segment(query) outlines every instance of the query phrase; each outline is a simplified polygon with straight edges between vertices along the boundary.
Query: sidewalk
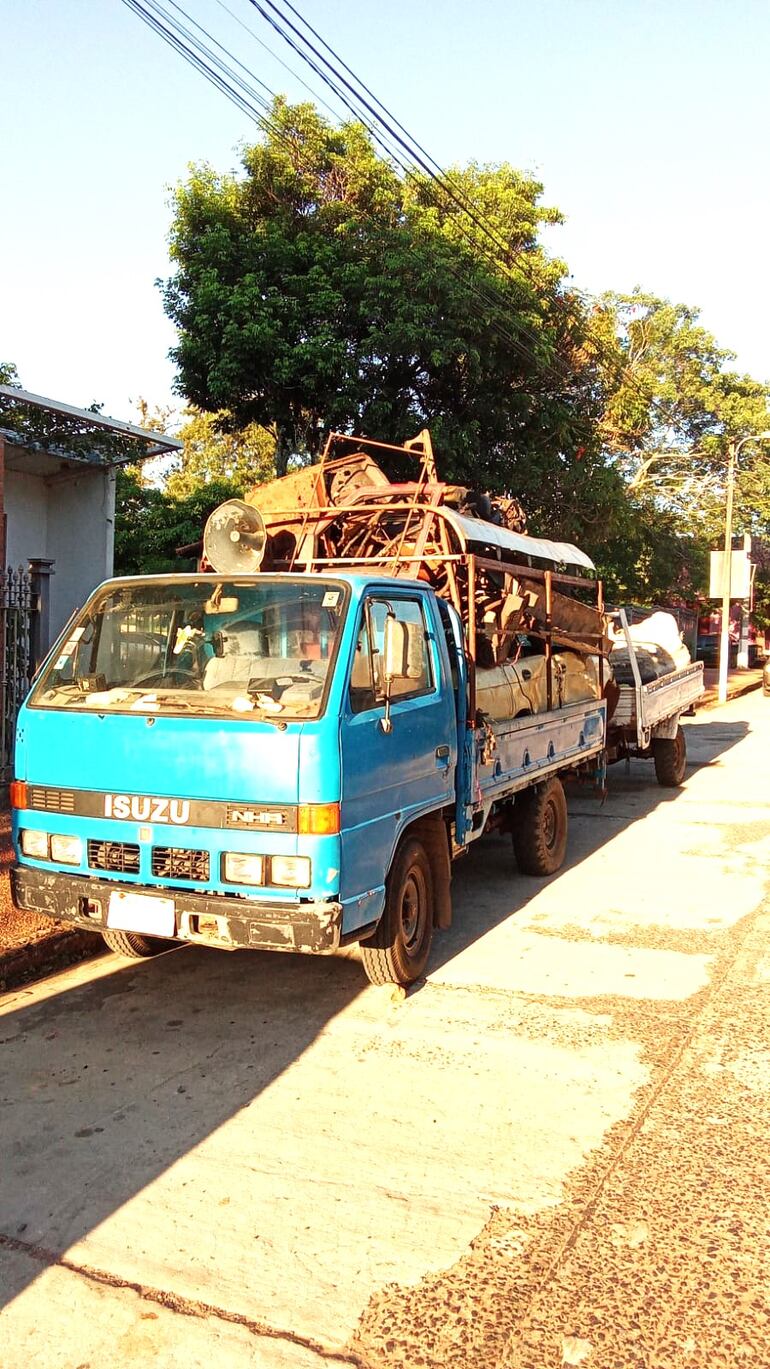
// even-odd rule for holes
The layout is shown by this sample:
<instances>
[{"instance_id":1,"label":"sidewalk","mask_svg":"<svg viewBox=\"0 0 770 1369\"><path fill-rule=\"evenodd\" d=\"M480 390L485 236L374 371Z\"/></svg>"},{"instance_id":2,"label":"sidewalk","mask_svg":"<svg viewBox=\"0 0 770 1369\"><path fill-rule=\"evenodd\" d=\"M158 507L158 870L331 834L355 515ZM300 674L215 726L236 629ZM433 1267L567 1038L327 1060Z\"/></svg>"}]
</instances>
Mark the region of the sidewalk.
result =
<instances>
[{"instance_id":1,"label":"sidewalk","mask_svg":"<svg viewBox=\"0 0 770 1369\"><path fill-rule=\"evenodd\" d=\"M740 669L734 668L729 671L727 685L728 699L732 699L762 687L762 669ZM710 708L718 705L718 670L714 668L706 668L704 672L705 693L695 706L699 709Z\"/></svg>"}]
</instances>

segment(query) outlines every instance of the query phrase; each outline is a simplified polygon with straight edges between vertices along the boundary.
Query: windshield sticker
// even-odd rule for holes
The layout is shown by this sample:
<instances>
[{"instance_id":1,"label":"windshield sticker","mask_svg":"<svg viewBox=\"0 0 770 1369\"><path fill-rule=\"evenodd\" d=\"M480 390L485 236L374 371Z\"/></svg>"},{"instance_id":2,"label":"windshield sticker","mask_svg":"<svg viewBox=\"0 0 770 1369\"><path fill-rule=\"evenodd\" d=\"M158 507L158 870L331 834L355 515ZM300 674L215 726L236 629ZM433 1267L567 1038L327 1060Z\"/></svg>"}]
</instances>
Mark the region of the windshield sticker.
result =
<instances>
[{"instance_id":1,"label":"windshield sticker","mask_svg":"<svg viewBox=\"0 0 770 1369\"><path fill-rule=\"evenodd\" d=\"M322 608L335 608L338 604L340 597L340 591L332 590L328 590L324 595L322 602Z\"/></svg>"}]
</instances>

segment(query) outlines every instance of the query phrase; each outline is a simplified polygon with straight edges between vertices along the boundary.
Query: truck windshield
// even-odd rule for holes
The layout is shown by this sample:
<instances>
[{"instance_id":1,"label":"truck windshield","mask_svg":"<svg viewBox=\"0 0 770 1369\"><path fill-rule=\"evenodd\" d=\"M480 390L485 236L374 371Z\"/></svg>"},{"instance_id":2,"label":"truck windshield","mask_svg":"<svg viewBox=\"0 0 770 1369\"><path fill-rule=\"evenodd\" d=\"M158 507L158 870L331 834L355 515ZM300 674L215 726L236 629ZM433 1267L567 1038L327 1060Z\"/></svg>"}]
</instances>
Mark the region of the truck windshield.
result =
<instances>
[{"instance_id":1,"label":"truck windshield","mask_svg":"<svg viewBox=\"0 0 770 1369\"><path fill-rule=\"evenodd\" d=\"M249 582L198 578L124 583L108 587L83 610L43 672L29 700L33 707L156 714L254 715L281 724L284 720L314 718L321 714L347 600L347 588L341 583L307 577L293 579L262 576Z\"/></svg>"}]
</instances>

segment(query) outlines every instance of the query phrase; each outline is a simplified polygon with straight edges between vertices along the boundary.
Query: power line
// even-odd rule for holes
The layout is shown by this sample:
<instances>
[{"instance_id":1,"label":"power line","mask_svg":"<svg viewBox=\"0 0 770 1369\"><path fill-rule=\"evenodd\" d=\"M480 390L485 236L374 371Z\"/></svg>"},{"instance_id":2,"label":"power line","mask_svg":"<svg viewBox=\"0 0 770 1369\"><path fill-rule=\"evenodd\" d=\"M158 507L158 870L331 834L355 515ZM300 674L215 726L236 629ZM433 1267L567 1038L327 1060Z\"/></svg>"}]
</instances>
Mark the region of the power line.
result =
<instances>
[{"instance_id":1,"label":"power line","mask_svg":"<svg viewBox=\"0 0 770 1369\"><path fill-rule=\"evenodd\" d=\"M297 148L275 122L265 117L269 107L266 101L203 44L181 23L165 11L158 0L123 0L128 6L222 92L259 125L279 140L296 156ZM497 289L492 281L485 286L449 266L451 273L476 295L477 299L489 307L508 303L501 294L497 299L491 291ZM515 338L498 320L491 320L491 327L524 359L537 364L537 356ZM179 6L175 0L167 0L171 4L255 80L275 99L274 93L242 63ZM226 75L236 82L243 94L238 94L227 82ZM373 135L388 154L389 150L374 130ZM204 59L205 53L219 70L214 70ZM412 174L407 166L400 162L406 174ZM550 369L547 364L540 363L541 369ZM540 339L531 334L535 343ZM196 50L190 50L190 41Z\"/></svg>"},{"instance_id":2,"label":"power line","mask_svg":"<svg viewBox=\"0 0 770 1369\"><path fill-rule=\"evenodd\" d=\"M455 203L472 221L504 254L521 263L523 272L535 289L540 288L521 262L523 249L511 252L511 245L504 242L486 220L464 198L462 191L431 155L406 129L301 13L291 0L282 0L283 4L318 41L360 88L357 92L352 85L283 12L275 0L248 0L300 56L330 84L306 54L302 52L265 10L264 5L274 12L343 85L390 134L432 180L439 184ZM602 361L615 371L616 380L627 378L641 398L654 407L657 401L650 401L624 366L608 354L602 342L585 327L585 342L597 350ZM583 317L577 316L567 300L567 311L574 322L583 324ZM360 94L361 89L370 97L384 114L380 116L371 103ZM582 292L572 292L580 294L584 309L594 300ZM356 111L337 89L338 96L355 115ZM529 332L530 340L538 341L535 335ZM396 130L404 134L403 139Z\"/></svg>"},{"instance_id":3,"label":"power line","mask_svg":"<svg viewBox=\"0 0 770 1369\"><path fill-rule=\"evenodd\" d=\"M269 14L260 0L248 0L266 21L337 96L353 116L364 125L390 158L412 179L417 179L396 153L383 142L382 136L371 122L371 116L420 168L425 176L439 187L461 212L467 215L481 232L492 239L498 251L510 254L510 245L506 245L484 222L474 209L458 196L443 173L437 175L415 149L411 139L406 140L373 110L371 104L360 96L345 78L336 73L334 68L281 12L272 0L266 0L267 3L332 74L328 76L312 57L300 47L284 28ZM513 282L518 283L509 266L496 258L458 223L459 230L476 251L480 251L495 269L505 271ZM519 331L536 345L540 340L536 334L519 324ZM536 290L538 285L527 271L522 271ZM361 112L360 104L371 114L369 118ZM523 249L513 254L513 258L521 258ZM340 82L349 95L336 83ZM439 208L446 207L434 201ZM423 182L416 181L423 188Z\"/></svg>"},{"instance_id":4,"label":"power line","mask_svg":"<svg viewBox=\"0 0 770 1369\"><path fill-rule=\"evenodd\" d=\"M233 20L242 29L287 72L313 96L314 100L323 106L332 116L336 120L338 116L337 111L314 90L307 82L266 43L255 32L251 27L247 24L222 0L215 1Z\"/></svg>"},{"instance_id":5,"label":"power line","mask_svg":"<svg viewBox=\"0 0 770 1369\"><path fill-rule=\"evenodd\" d=\"M266 12L264 5L268 6L342 85L386 131L389 135L432 181L437 183L451 199L471 220L480 231L505 255L510 254L511 248L465 198L462 193L458 194L454 184L443 169L389 112L382 103L317 33L289 0L285 0L286 5L334 57L336 61L375 102L384 113L378 113L376 109L339 71L301 32L285 15L273 0L248 0L281 35L285 41L290 42L286 34ZM310 60L299 49L295 48L306 62Z\"/></svg>"},{"instance_id":6,"label":"power line","mask_svg":"<svg viewBox=\"0 0 770 1369\"><path fill-rule=\"evenodd\" d=\"M157 0L124 0L125 4L162 37L165 41L261 127L284 144L296 158L298 148L275 122L267 116L270 106L266 100L193 34L186 26L169 14ZM471 279L449 266L449 270L486 308L508 306L510 302L493 280L483 283ZM563 379L550 363L539 361L535 352L513 337L498 319L487 320L477 308L476 313L524 359L533 363L541 372L549 372L559 380ZM173 0L167 1L212 43L275 100L276 96L268 86ZM367 121L362 121L390 160L395 160L405 174L415 178L412 169L389 148L380 135ZM519 331L528 335L537 346L541 338L519 325ZM322 79L337 93L333 84L320 72ZM356 118L360 120L360 113L345 103ZM240 94L228 83L228 78L240 89ZM471 237L470 243L478 250L478 246ZM306 86L317 99L318 94Z\"/></svg>"}]
</instances>

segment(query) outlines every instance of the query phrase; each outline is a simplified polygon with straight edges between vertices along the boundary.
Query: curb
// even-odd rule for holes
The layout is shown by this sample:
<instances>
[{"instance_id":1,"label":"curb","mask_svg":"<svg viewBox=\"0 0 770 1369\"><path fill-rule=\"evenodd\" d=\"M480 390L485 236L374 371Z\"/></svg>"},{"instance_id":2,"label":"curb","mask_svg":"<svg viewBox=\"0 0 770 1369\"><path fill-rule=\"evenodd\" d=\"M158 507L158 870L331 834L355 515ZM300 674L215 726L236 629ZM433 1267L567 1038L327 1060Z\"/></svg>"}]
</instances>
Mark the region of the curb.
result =
<instances>
[{"instance_id":1,"label":"curb","mask_svg":"<svg viewBox=\"0 0 770 1369\"><path fill-rule=\"evenodd\" d=\"M728 693L727 703L735 699L762 688L762 677L746 682L736 689ZM723 706L716 697L708 695L695 703L696 711L705 711Z\"/></svg>"},{"instance_id":2,"label":"curb","mask_svg":"<svg viewBox=\"0 0 770 1369\"><path fill-rule=\"evenodd\" d=\"M32 980L41 979L80 961L105 953L107 949L98 934L88 931L63 930L52 932L29 944L0 952L0 992L15 988Z\"/></svg>"}]
</instances>

